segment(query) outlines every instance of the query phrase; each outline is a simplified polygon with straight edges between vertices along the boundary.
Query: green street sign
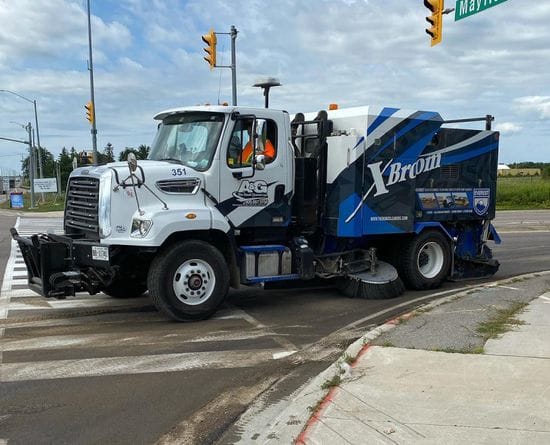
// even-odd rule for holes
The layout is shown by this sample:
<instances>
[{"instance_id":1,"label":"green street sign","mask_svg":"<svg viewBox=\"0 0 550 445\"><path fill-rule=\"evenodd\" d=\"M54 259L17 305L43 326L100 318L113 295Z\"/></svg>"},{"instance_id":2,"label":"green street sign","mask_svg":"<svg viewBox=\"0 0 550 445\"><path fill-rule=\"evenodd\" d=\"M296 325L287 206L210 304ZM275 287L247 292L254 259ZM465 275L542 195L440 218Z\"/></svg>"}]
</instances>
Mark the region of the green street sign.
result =
<instances>
[{"instance_id":1,"label":"green street sign","mask_svg":"<svg viewBox=\"0 0 550 445\"><path fill-rule=\"evenodd\" d=\"M465 18L497 5L498 5L508 0L456 0L455 13L455 21Z\"/></svg>"}]
</instances>

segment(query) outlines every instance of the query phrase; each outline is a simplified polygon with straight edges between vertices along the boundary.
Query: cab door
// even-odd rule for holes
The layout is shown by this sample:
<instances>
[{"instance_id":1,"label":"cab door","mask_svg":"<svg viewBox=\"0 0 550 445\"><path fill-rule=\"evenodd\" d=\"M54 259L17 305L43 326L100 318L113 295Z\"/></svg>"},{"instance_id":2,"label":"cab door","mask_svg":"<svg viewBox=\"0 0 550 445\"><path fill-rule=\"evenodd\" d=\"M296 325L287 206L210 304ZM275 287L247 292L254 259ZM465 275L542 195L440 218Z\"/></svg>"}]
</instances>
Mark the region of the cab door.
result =
<instances>
[{"instance_id":1,"label":"cab door","mask_svg":"<svg viewBox=\"0 0 550 445\"><path fill-rule=\"evenodd\" d=\"M233 115L228 138L224 138L225 146L221 151L220 162L220 198L218 208L228 219L234 228L269 227L283 227L289 225L291 213L290 199L292 194L292 157L289 151L288 140L283 113L279 116L255 113L257 114Z\"/></svg>"}]
</instances>

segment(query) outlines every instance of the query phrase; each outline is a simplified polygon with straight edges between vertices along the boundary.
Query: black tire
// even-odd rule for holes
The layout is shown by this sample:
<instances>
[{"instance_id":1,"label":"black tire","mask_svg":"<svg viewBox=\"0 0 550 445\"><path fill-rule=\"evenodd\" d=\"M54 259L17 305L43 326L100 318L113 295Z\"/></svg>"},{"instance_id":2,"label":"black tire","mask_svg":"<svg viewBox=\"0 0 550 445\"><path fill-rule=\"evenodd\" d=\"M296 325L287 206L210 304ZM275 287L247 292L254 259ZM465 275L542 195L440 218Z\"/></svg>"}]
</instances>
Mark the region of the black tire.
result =
<instances>
[{"instance_id":1,"label":"black tire","mask_svg":"<svg viewBox=\"0 0 550 445\"><path fill-rule=\"evenodd\" d=\"M102 290L102 292L111 297L116 299L135 298L142 296L147 290L147 286L143 283L137 283L132 281L131 278L126 279L122 277L121 278L117 278L107 287Z\"/></svg>"},{"instance_id":2,"label":"black tire","mask_svg":"<svg viewBox=\"0 0 550 445\"><path fill-rule=\"evenodd\" d=\"M440 287L448 275L451 262L451 252L449 240L441 232L434 230L427 230L412 238L405 243L405 247L401 252L397 252L397 257L396 264L400 276L408 288L416 290L425 290Z\"/></svg>"},{"instance_id":3,"label":"black tire","mask_svg":"<svg viewBox=\"0 0 550 445\"><path fill-rule=\"evenodd\" d=\"M161 251L152 262L148 274L148 289L153 302L159 311L178 321L189 321L205 319L213 315L224 300L228 292L230 277L227 263L220 251L208 243L197 240L189 240L179 242Z\"/></svg>"}]
</instances>

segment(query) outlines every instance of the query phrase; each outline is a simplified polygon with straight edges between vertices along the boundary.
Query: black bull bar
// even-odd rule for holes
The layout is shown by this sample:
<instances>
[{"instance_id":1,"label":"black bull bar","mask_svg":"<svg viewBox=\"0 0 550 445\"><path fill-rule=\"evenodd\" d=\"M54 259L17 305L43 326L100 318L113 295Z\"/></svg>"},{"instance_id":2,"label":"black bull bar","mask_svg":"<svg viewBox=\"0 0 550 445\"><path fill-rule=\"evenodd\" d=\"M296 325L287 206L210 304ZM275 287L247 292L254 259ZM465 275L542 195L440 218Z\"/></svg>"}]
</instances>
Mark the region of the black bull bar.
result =
<instances>
[{"instance_id":1,"label":"black bull bar","mask_svg":"<svg viewBox=\"0 0 550 445\"><path fill-rule=\"evenodd\" d=\"M29 237L21 237L15 228L11 228L10 232L12 237L18 244L28 271L28 284L30 289L45 297L63 298L67 296L74 296L75 292L84 291L94 294L100 291L101 286L111 281L113 277L113 272L108 263L99 264L91 259L91 247L98 244L90 241L76 240L66 236L53 234L36 234Z\"/></svg>"}]
</instances>

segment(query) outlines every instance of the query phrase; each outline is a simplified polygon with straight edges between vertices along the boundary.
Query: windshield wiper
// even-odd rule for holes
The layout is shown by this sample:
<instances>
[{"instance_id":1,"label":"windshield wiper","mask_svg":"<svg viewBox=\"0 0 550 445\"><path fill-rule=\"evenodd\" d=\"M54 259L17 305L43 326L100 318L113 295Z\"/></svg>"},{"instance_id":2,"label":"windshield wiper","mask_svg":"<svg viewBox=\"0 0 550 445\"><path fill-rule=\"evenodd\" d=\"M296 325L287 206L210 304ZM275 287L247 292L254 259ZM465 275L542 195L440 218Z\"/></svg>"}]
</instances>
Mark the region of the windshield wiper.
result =
<instances>
[{"instance_id":1,"label":"windshield wiper","mask_svg":"<svg viewBox=\"0 0 550 445\"><path fill-rule=\"evenodd\" d=\"M183 163L180 159L172 158L163 158L159 160L161 161L165 161L169 162L176 163L183 165Z\"/></svg>"}]
</instances>

